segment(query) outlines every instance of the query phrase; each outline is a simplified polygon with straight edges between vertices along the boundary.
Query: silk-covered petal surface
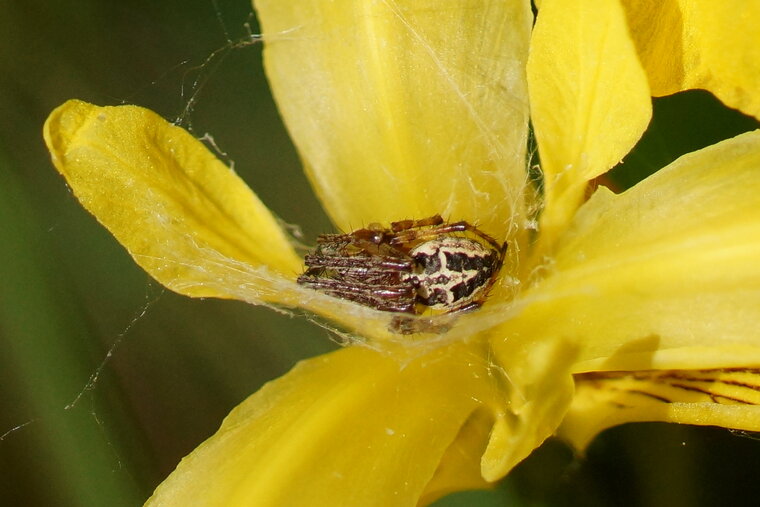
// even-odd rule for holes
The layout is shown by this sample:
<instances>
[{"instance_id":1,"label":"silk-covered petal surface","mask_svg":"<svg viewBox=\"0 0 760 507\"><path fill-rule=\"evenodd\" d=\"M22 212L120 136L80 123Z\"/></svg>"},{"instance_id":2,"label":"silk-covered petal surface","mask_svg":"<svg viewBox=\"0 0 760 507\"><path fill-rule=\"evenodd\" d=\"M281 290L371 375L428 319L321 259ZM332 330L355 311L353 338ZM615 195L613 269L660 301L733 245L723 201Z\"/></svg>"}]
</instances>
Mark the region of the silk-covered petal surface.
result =
<instances>
[{"instance_id":1,"label":"silk-covered petal surface","mask_svg":"<svg viewBox=\"0 0 760 507\"><path fill-rule=\"evenodd\" d=\"M247 281L251 286L251 299L262 301L271 299L272 287L279 278L301 272L301 263L275 219L240 178L211 154L202 144L183 129L170 124L149 110L131 106L101 108L79 101L69 101L54 111L45 124L44 135L55 165L65 177L79 201L128 249L140 266L167 287L189 296L234 297L226 288L233 284L219 282L244 267L250 272Z\"/></svg>"},{"instance_id":2,"label":"silk-covered petal surface","mask_svg":"<svg viewBox=\"0 0 760 507\"><path fill-rule=\"evenodd\" d=\"M476 0L420 0L415 2L374 0L304 1L257 0L255 4L264 34L266 72L282 115L301 156L306 170L327 212L339 228L350 231L372 222L382 222L441 214L446 219L472 221L501 241L509 232L514 217L520 218L525 177L524 160L528 118L525 61L532 17L527 2L505 2Z\"/></svg>"},{"instance_id":3,"label":"silk-covered petal surface","mask_svg":"<svg viewBox=\"0 0 760 507\"><path fill-rule=\"evenodd\" d=\"M727 105L759 118L760 112L760 39L756 28L760 25L760 3L755 1L735 0L720 1L702 0L623 0L629 24L643 65L647 72L653 96L667 95L683 90L698 88L709 90Z\"/></svg>"}]
</instances>

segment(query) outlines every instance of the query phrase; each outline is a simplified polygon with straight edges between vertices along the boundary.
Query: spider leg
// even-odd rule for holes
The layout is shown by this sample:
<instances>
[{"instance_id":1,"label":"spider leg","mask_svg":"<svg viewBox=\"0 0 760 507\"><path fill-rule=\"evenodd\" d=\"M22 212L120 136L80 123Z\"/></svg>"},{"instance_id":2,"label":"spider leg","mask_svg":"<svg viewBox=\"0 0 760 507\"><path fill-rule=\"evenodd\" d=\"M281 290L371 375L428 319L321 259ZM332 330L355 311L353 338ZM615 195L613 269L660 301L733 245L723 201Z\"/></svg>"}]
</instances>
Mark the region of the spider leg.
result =
<instances>
[{"instance_id":1,"label":"spider leg","mask_svg":"<svg viewBox=\"0 0 760 507\"><path fill-rule=\"evenodd\" d=\"M491 236L483 232L476 227L465 221L460 221L449 225L456 227L458 230L471 232L487 242L495 249L500 252L505 252L507 247L507 243L500 244Z\"/></svg>"},{"instance_id":2,"label":"spider leg","mask_svg":"<svg viewBox=\"0 0 760 507\"><path fill-rule=\"evenodd\" d=\"M423 230L407 229L400 232L389 241L393 245L407 243L413 241L432 239L442 234L447 234L455 232L470 232L476 235L489 244L503 256L507 248L507 243L500 244L491 236L481 231L476 227L465 221L460 221L448 224L444 223L438 224Z\"/></svg>"},{"instance_id":3,"label":"spider leg","mask_svg":"<svg viewBox=\"0 0 760 507\"><path fill-rule=\"evenodd\" d=\"M458 308L455 308L446 313L452 314L465 313L481 308L483 304L482 299L477 301L473 301Z\"/></svg>"},{"instance_id":4,"label":"spider leg","mask_svg":"<svg viewBox=\"0 0 760 507\"><path fill-rule=\"evenodd\" d=\"M449 311L444 314L433 317L414 317L406 315L398 315L393 318L389 327L391 331L405 335L421 333L427 333L442 334L450 330L454 323L456 314L466 313L482 307L483 301L473 301L459 308L455 308Z\"/></svg>"},{"instance_id":5,"label":"spider leg","mask_svg":"<svg viewBox=\"0 0 760 507\"><path fill-rule=\"evenodd\" d=\"M397 315L393 317L389 326L389 330L395 333L406 335L424 333L443 334L450 330L453 324L453 319L446 319L424 318L414 317L407 315Z\"/></svg>"},{"instance_id":6,"label":"spider leg","mask_svg":"<svg viewBox=\"0 0 760 507\"><path fill-rule=\"evenodd\" d=\"M412 260L405 254L396 248L386 244L378 244L362 239L356 239L351 235L325 235L319 237L317 250L311 254L307 254L304 259L307 269L307 274L320 274L325 270L335 270L341 275L352 273L356 275L382 274L389 272L410 272L412 268Z\"/></svg>"},{"instance_id":7,"label":"spider leg","mask_svg":"<svg viewBox=\"0 0 760 507\"><path fill-rule=\"evenodd\" d=\"M308 270L317 269L331 269L351 271L368 272L372 270L376 270L382 272L388 269L395 271L407 272L411 272L412 268L412 261L404 258L386 256L370 257L352 256L348 257L339 255L307 254L304 260Z\"/></svg>"},{"instance_id":8,"label":"spider leg","mask_svg":"<svg viewBox=\"0 0 760 507\"><path fill-rule=\"evenodd\" d=\"M442 224L444 219L439 215L437 214L427 218L416 220L405 220L393 222L391 224L391 231L394 233L398 233L406 230L420 228L420 227L435 226Z\"/></svg>"},{"instance_id":9,"label":"spider leg","mask_svg":"<svg viewBox=\"0 0 760 507\"><path fill-rule=\"evenodd\" d=\"M364 229L348 234L333 234L321 235L317 237L317 247L315 253L317 255L350 257L361 253L365 253L371 256L392 257L404 257L407 255L395 246L391 246L387 240L385 232L379 232L369 229Z\"/></svg>"},{"instance_id":10,"label":"spider leg","mask_svg":"<svg viewBox=\"0 0 760 507\"><path fill-rule=\"evenodd\" d=\"M387 311L407 313L415 313L415 291L407 285L394 285L365 283L354 280L347 282L338 279L321 277L305 274L298 277L298 283L321 291L331 296L350 300L383 311Z\"/></svg>"}]
</instances>

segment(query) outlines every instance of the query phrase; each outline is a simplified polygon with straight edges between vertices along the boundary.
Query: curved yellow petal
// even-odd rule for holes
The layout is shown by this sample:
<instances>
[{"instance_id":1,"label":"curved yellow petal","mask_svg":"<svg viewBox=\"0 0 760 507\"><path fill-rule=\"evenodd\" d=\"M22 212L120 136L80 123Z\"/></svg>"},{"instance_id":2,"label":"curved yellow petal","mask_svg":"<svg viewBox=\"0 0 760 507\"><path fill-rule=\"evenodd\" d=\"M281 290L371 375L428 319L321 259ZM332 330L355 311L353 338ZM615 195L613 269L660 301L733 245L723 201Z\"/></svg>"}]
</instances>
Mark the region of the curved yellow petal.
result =
<instances>
[{"instance_id":1,"label":"curved yellow petal","mask_svg":"<svg viewBox=\"0 0 760 507\"><path fill-rule=\"evenodd\" d=\"M526 178L527 96L524 73L532 17L528 0L454 0L442 5L438 0L302 1L260 0L254 1L264 33L266 71L281 112L320 199L337 226L346 231L374 222L425 217L438 213L448 220L469 220L499 239L506 237L514 216L521 213L522 192Z\"/></svg>"},{"instance_id":2,"label":"curved yellow petal","mask_svg":"<svg viewBox=\"0 0 760 507\"><path fill-rule=\"evenodd\" d=\"M99 107L72 99L53 111L44 126L44 137L56 167L66 179L77 198L127 249L139 265L166 287L188 296L234 298L251 302L278 301L282 292L295 285L292 281L301 269L301 263L274 217L235 173L219 161L196 139L179 127L170 124L151 111L135 106Z\"/></svg>"},{"instance_id":3,"label":"curved yellow petal","mask_svg":"<svg viewBox=\"0 0 760 507\"><path fill-rule=\"evenodd\" d=\"M727 105L760 118L760 38L756 30L760 23L760 3L741 0L716 1L704 0L623 0L632 33L643 64L647 72L653 95L665 95L692 88L703 88L712 92Z\"/></svg>"},{"instance_id":4,"label":"curved yellow petal","mask_svg":"<svg viewBox=\"0 0 760 507\"><path fill-rule=\"evenodd\" d=\"M573 371L719 368L760 364L760 163L760 131L744 134L681 158L623 194L617 196L601 188L580 210L569 232L558 241L556 256L545 268L545 278L523 295L515 312L519 314L501 327L506 341L519 342L536 329L547 340L565 339L581 348Z\"/></svg>"},{"instance_id":5,"label":"curved yellow petal","mask_svg":"<svg viewBox=\"0 0 760 507\"><path fill-rule=\"evenodd\" d=\"M750 431L760 431L760 369L731 369L727 370L680 370L596 373L583 374L576 377L576 392L570 409L557 434L571 443L578 449L583 450L598 433L610 427L629 422L658 421L699 425L710 425Z\"/></svg>"},{"instance_id":6,"label":"curved yellow petal","mask_svg":"<svg viewBox=\"0 0 760 507\"><path fill-rule=\"evenodd\" d=\"M298 505L355 506L416 505L443 456L472 412L486 402L490 386L481 360L476 367L467 361L468 353L466 347L455 347L415 359L386 356L365 348L350 347L300 363L284 377L270 383L246 400L229 415L218 432L183 460L172 474L160 485L146 505L267 506Z\"/></svg>"},{"instance_id":7,"label":"curved yellow petal","mask_svg":"<svg viewBox=\"0 0 760 507\"><path fill-rule=\"evenodd\" d=\"M502 477L553 434L563 419L572 398L573 386L570 368L577 354L576 346L563 340L545 341L528 346L527 341L515 341L500 334L492 334L491 341L494 364L499 366L495 374L504 384L509 397L505 412L497 414L488 445L483 455L482 465L483 475L487 480L495 480Z\"/></svg>"},{"instance_id":8,"label":"curved yellow petal","mask_svg":"<svg viewBox=\"0 0 760 507\"><path fill-rule=\"evenodd\" d=\"M450 493L467 490L486 489L493 487L494 483L486 481L482 476L481 467L481 460L486 447L493 424L493 417L486 410L478 410L470 418L461 429L457 437L444 454L434 476L427 485L419 504L427 505Z\"/></svg>"},{"instance_id":9,"label":"curved yellow petal","mask_svg":"<svg viewBox=\"0 0 760 507\"><path fill-rule=\"evenodd\" d=\"M659 96L671 94L684 89L681 86L685 78L686 69L685 54L689 49L684 40L684 22L680 0L620 0L625 12L631 36L635 44L642 65L646 71L652 95Z\"/></svg>"},{"instance_id":10,"label":"curved yellow petal","mask_svg":"<svg viewBox=\"0 0 760 507\"><path fill-rule=\"evenodd\" d=\"M546 204L541 220L542 241L551 242L563 228L581 201L587 181L603 173L620 161L639 139L651 118L651 103L646 76L636 55L636 50L628 32L624 13L618 0L581 0L569 2L561 0L544 0L541 4L532 38L527 69L532 120L536 135L544 178Z\"/></svg>"}]
</instances>

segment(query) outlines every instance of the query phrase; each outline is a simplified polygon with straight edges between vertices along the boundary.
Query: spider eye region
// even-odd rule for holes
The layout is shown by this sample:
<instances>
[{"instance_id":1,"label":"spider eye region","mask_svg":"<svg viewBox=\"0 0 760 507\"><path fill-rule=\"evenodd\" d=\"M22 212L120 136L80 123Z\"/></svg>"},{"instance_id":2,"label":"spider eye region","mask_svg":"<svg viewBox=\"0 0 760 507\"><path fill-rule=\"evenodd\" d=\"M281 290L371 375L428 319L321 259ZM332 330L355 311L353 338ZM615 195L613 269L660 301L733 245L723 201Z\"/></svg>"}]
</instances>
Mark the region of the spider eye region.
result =
<instances>
[{"instance_id":1,"label":"spider eye region","mask_svg":"<svg viewBox=\"0 0 760 507\"><path fill-rule=\"evenodd\" d=\"M418 315L429 309L439 313L467 311L477 308L483 303L501 268L508 243L499 244L491 237L465 221L448 223L437 215L424 219L394 222L386 230L377 224L346 234L328 234L317 237L317 248L305 257L306 271L297 279L298 283L335 297L352 301L378 310Z\"/></svg>"}]
</instances>

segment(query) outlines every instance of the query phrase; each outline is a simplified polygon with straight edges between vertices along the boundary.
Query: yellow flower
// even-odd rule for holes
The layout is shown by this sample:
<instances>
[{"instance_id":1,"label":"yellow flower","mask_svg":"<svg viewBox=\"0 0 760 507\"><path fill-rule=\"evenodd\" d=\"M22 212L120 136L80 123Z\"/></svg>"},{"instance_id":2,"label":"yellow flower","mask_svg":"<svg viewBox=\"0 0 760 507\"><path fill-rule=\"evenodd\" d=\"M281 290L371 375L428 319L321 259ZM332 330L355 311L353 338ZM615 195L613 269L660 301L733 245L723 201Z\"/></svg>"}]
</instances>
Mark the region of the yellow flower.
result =
<instances>
[{"instance_id":1,"label":"yellow flower","mask_svg":"<svg viewBox=\"0 0 760 507\"><path fill-rule=\"evenodd\" d=\"M702 2L542 1L534 30L529 2L476 0L374 1L256 0L264 33L266 72L309 177L336 226L347 231L365 224L441 214L451 220L467 220L509 246L508 260L486 305L456 318L449 333L403 336L388 331L391 315L300 287L294 282L304 265L274 218L242 181L185 131L136 106L102 108L72 100L51 113L44 134L55 164L83 205L107 227L145 270L170 289L189 296L239 299L255 304L305 308L333 322L353 345L305 362L249 398L230 414L218 432L186 458L148 501L154 505L415 505L459 489L483 487L502 476L555 432L582 449L601 429L630 420L659 420L760 430L760 338L760 132L748 133L685 156L619 196L602 187L584 204L588 182L617 163L641 136L651 116L650 96L698 86L712 90L728 104L758 116L758 45L749 38L760 19L760 7ZM541 193L528 180L525 161L529 101L542 167Z\"/></svg>"}]
</instances>

